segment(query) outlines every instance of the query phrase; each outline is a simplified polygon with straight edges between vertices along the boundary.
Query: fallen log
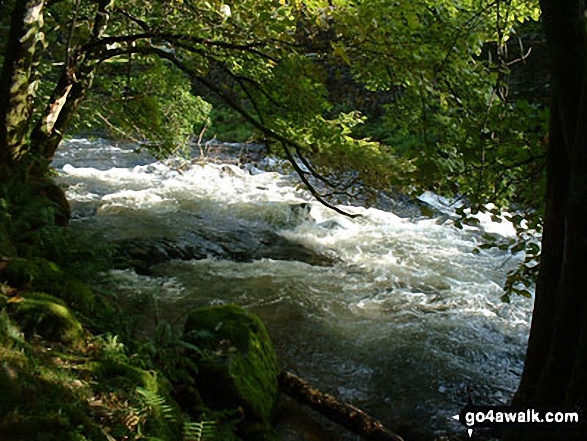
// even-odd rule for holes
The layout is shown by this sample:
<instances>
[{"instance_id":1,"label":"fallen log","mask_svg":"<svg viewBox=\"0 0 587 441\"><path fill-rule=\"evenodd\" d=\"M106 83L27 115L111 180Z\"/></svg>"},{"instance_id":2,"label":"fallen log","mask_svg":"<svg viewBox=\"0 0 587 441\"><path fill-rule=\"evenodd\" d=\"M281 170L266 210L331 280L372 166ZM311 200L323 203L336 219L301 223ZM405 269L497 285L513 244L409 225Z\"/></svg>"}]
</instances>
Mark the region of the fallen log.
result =
<instances>
[{"instance_id":1,"label":"fallen log","mask_svg":"<svg viewBox=\"0 0 587 441\"><path fill-rule=\"evenodd\" d=\"M283 392L300 402L314 409L332 421L361 436L368 441L404 441L400 436L392 432L380 422L360 409L350 404L342 402L330 395L322 392L311 386L308 382L293 374L282 370L278 378L280 387Z\"/></svg>"}]
</instances>

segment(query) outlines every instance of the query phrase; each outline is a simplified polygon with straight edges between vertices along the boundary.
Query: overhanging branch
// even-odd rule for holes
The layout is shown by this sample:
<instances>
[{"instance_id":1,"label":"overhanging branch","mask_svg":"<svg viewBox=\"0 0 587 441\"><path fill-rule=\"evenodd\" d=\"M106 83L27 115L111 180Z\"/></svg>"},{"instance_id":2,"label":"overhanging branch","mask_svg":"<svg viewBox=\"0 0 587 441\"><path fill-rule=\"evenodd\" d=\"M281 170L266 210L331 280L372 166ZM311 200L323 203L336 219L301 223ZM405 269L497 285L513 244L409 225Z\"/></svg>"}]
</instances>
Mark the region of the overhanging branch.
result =
<instances>
[{"instance_id":1,"label":"overhanging branch","mask_svg":"<svg viewBox=\"0 0 587 441\"><path fill-rule=\"evenodd\" d=\"M266 53L262 52L259 48L263 48L266 44L262 42L253 42L245 44L241 44L218 40L212 40L189 35L169 33L154 31L135 34L108 37L104 37L90 42L81 47L80 51L85 54L91 56L95 54L99 57L109 45L120 44L128 44L143 41L149 41L152 39L159 39L178 44L181 43L190 43L215 48L248 52L259 56L262 58L277 62L275 58Z\"/></svg>"},{"instance_id":2,"label":"overhanging branch","mask_svg":"<svg viewBox=\"0 0 587 441\"><path fill-rule=\"evenodd\" d=\"M304 184L316 200L325 206L343 215L351 218L355 218L361 216L358 214L351 214L327 202L309 181L305 173L296 161L291 152L290 147L292 147L299 152L302 148L298 143L276 132L255 118L230 96L215 85L195 72L172 53L152 46L137 46L127 48L107 49L102 51L101 61L124 54L135 53L146 55L155 55L168 60L178 68L189 76L203 85L219 97L234 110L240 114L243 118L266 136L274 139L281 143L287 158ZM327 182L327 180L319 174L314 171L311 175Z\"/></svg>"}]
</instances>

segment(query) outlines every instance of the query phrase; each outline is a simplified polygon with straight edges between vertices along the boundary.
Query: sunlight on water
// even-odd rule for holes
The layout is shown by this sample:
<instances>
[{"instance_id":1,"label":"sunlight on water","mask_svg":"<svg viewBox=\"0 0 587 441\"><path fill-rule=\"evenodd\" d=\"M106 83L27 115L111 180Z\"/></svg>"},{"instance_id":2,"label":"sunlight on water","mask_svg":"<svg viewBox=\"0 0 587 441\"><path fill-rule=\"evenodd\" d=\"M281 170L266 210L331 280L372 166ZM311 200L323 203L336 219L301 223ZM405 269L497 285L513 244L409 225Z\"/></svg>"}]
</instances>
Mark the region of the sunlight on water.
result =
<instances>
[{"instance_id":1,"label":"sunlight on water","mask_svg":"<svg viewBox=\"0 0 587 441\"><path fill-rule=\"evenodd\" d=\"M98 230L107 238L185 238L185 232L217 231L216 237L230 247L230 231L271 231L333 261L330 265L316 266L293 260L257 259L247 263L215 258L186 261L173 260L154 267L156 276L139 276L131 270L115 271L109 275L123 293L155 296L171 315L181 315L191 306L234 302L246 306L261 316L268 326L284 367L300 374L338 397L358 404L385 421L412 420L440 430L461 429L449 418L465 404L467 386L481 404L502 404L510 398L520 377L532 302L518 297L508 305L499 300L506 273L521 260L494 250L472 252L481 242L479 230L458 230L448 222L441 224L434 219L409 220L375 208L345 207L347 211L362 215L354 219L343 217L313 201L308 193L298 188L293 177L270 172L253 175L233 165L157 162L146 155L135 155L129 147L115 147L104 141L73 140L61 150L54 164L66 184L77 221L86 228ZM482 218L483 230L508 235L514 234L510 224L492 224L490 218Z\"/></svg>"}]
</instances>

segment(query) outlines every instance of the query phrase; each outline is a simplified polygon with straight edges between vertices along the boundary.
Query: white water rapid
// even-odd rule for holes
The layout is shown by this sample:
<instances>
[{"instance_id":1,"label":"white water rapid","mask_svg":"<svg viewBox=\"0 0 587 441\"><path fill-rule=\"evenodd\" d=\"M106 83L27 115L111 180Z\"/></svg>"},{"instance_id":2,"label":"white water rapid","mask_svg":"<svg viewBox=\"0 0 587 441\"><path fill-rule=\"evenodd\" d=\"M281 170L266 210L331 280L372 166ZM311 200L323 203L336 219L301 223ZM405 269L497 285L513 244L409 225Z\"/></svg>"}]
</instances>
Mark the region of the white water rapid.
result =
<instances>
[{"instance_id":1,"label":"white water rapid","mask_svg":"<svg viewBox=\"0 0 587 441\"><path fill-rule=\"evenodd\" d=\"M147 155L134 153L131 146L120 146L101 140L75 139L63 144L54 162L74 209L72 225L99 233L106 240L162 241L181 245L184 260L160 260L143 276L129 269L109 273L121 292L129 296L145 294L156 296L169 317L179 316L192 306L234 302L249 308L265 320L283 365L336 397L356 404L391 426L406 420L439 432L465 432L452 418L466 402L469 390L477 404L505 404L518 383L529 327L532 300L515 297L510 305L500 301L500 285L517 261L497 250L471 252L481 241L478 230L458 230L449 222L440 223L433 219L401 218L391 212L348 206L347 211L363 215L354 219L343 217L315 202L293 177L249 167L252 173L235 165L159 162ZM512 235L511 226L483 221L487 230ZM185 258L190 247L205 251L196 261ZM296 259L304 248L310 257ZM293 249L282 253L278 248L287 245ZM247 259L248 248L258 250Z\"/></svg>"}]
</instances>

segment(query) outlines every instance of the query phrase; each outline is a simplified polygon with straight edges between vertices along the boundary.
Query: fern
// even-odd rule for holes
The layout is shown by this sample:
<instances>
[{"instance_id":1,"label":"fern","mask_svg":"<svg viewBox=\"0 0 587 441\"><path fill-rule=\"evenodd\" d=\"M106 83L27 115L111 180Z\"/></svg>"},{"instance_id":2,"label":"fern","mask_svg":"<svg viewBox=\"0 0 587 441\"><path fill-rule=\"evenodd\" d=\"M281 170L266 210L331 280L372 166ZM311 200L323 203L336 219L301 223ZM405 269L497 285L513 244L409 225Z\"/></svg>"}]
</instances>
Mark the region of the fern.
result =
<instances>
[{"instance_id":1,"label":"fern","mask_svg":"<svg viewBox=\"0 0 587 441\"><path fill-rule=\"evenodd\" d=\"M183 441L201 441L212 440L216 436L218 432L217 427L217 423L214 421L202 421L198 422L188 422L184 423L183 430Z\"/></svg>"},{"instance_id":2,"label":"fern","mask_svg":"<svg viewBox=\"0 0 587 441\"><path fill-rule=\"evenodd\" d=\"M180 332L169 323L165 321L161 321L156 327L155 334L152 339L141 344L136 351L140 356L143 361L143 368L160 370L172 383L182 383L189 384L193 383L193 376L197 371L197 367L192 354L201 352L198 347L183 340Z\"/></svg>"},{"instance_id":3,"label":"fern","mask_svg":"<svg viewBox=\"0 0 587 441\"><path fill-rule=\"evenodd\" d=\"M104 359L107 359L122 362L128 362L127 350L124 344L118 340L118 335L108 334L101 335L96 338L96 341L100 344L101 354Z\"/></svg>"},{"instance_id":4,"label":"fern","mask_svg":"<svg viewBox=\"0 0 587 441\"><path fill-rule=\"evenodd\" d=\"M143 412L147 412L151 411L159 415L164 419L170 422L177 422L174 409L171 405L167 404L165 398L158 394L157 392L139 387L137 391L143 398L146 406Z\"/></svg>"}]
</instances>

